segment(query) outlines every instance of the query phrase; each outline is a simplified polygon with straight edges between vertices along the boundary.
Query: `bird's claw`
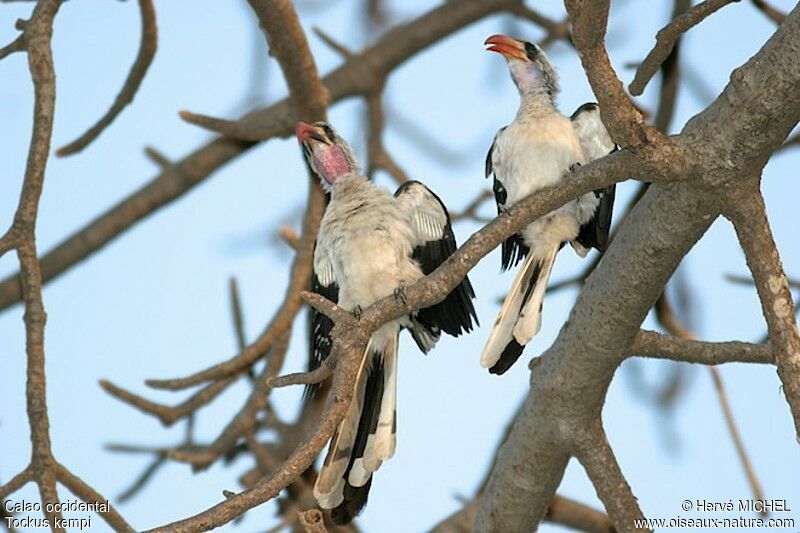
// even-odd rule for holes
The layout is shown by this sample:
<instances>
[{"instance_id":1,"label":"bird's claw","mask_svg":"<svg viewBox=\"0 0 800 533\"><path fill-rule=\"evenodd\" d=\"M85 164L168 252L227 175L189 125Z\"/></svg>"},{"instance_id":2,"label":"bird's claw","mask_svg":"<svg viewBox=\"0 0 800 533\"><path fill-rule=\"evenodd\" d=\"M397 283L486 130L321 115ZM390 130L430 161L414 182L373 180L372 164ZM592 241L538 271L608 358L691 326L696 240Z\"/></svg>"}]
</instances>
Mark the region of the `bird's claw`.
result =
<instances>
[{"instance_id":1,"label":"bird's claw","mask_svg":"<svg viewBox=\"0 0 800 533\"><path fill-rule=\"evenodd\" d=\"M360 320L360 319L362 315L362 308L360 305L356 305L353 309L352 312L353 316L357 319L355 320Z\"/></svg>"},{"instance_id":2,"label":"bird's claw","mask_svg":"<svg viewBox=\"0 0 800 533\"><path fill-rule=\"evenodd\" d=\"M396 301L400 302L405 305L407 302L406 294L406 290L404 286L398 286L394 291L394 297Z\"/></svg>"},{"instance_id":3,"label":"bird's claw","mask_svg":"<svg viewBox=\"0 0 800 533\"><path fill-rule=\"evenodd\" d=\"M569 167L569 171L572 173L576 172L582 165L578 162L576 163L575 163Z\"/></svg>"}]
</instances>

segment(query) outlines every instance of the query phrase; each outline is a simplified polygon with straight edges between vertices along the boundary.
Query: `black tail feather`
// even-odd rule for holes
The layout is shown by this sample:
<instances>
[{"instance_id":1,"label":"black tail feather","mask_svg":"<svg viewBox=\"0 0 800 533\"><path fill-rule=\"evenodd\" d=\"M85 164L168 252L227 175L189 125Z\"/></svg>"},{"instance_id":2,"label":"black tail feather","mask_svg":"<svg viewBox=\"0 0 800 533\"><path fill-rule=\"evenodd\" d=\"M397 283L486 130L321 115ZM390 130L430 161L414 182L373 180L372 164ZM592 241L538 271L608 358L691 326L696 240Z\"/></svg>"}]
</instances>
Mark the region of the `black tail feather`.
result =
<instances>
[{"instance_id":1,"label":"black tail feather","mask_svg":"<svg viewBox=\"0 0 800 533\"><path fill-rule=\"evenodd\" d=\"M348 484L345 487L345 499L340 505L331 510L331 519L337 525L343 526L349 524L363 509L367 502L370 488L372 483L372 478L362 487L353 487Z\"/></svg>"},{"instance_id":2,"label":"black tail feather","mask_svg":"<svg viewBox=\"0 0 800 533\"><path fill-rule=\"evenodd\" d=\"M513 337L502 353L500 359L489 370L490 374L502 375L517 361L523 352L524 346L520 345Z\"/></svg>"},{"instance_id":3,"label":"black tail feather","mask_svg":"<svg viewBox=\"0 0 800 533\"><path fill-rule=\"evenodd\" d=\"M363 487L352 486L347 480L355 460L363 456L368 436L375 433L379 419L384 387L384 368L382 354L375 352L372 356L372 365L368 376L364 393L364 400L354 445L344 477L345 481L343 502L331 511L332 520L338 525L345 525L351 522L363 509L367 502L369 492L372 482L371 477Z\"/></svg>"},{"instance_id":4,"label":"black tail feather","mask_svg":"<svg viewBox=\"0 0 800 533\"><path fill-rule=\"evenodd\" d=\"M525 346L518 343L513 336L503 351L499 359L489 370L490 374L502 375L517 361L523 352ZM540 262L536 262L533 267L534 269L532 273L518 312L525 306L531 296L536 285L539 280L543 266Z\"/></svg>"}]
</instances>

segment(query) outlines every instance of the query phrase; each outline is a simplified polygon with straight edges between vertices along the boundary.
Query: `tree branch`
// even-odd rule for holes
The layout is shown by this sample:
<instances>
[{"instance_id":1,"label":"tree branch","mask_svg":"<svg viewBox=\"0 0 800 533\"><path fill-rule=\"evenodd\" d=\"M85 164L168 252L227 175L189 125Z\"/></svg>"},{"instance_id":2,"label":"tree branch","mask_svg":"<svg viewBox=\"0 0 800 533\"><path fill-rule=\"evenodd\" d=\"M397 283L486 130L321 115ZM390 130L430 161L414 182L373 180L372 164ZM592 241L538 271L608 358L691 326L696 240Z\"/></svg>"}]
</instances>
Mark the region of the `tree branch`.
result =
<instances>
[{"instance_id":1,"label":"tree branch","mask_svg":"<svg viewBox=\"0 0 800 533\"><path fill-rule=\"evenodd\" d=\"M765 0L751 0L754 5L758 9L766 16L776 24L780 24L785 20L786 14L773 7Z\"/></svg>"},{"instance_id":2,"label":"tree branch","mask_svg":"<svg viewBox=\"0 0 800 533\"><path fill-rule=\"evenodd\" d=\"M575 455L585 469L608 513L617 530L622 532L637 531L646 531L647 529L635 526L635 522L643 520L644 516L630 487L624 477L606 437L598 416L594 428L581 433L575 440Z\"/></svg>"},{"instance_id":3,"label":"tree branch","mask_svg":"<svg viewBox=\"0 0 800 533\"><path fill-rule=\"evenodd\" d=\"M98 137L113 121L127 105L131 103L140 86L155 55L157 47L157 30L155 10L152 0L139 0L139 7L141 19L141 39L138 54L121 89L112 105L106 113L82 135L70 143L58 149L56 155L64 157L81 151Z\"/></svg>"},{"instance_id":4,"label":"tree branch","mask_svg":"<svg viewBox=\"0 0 800 533\"><path fill-rule=\"evenodd\" d=\"M298 119L287 97L265 109L248 114L234 128L222 127L217 128L243 140L226 137L220 137L201 147L163 171L147 184L68 237L41 258L43 282L49 281L91 255L144 218L178 198L206 179L215 171L253 146L255 141L291 135ZM483 2L450 2L429 12L417 19L388 32L372 46L322 79L333 104L355 94L366 94L374 85L373 70L384 74L431 45L476 20L515 4L520 0L487 0ZM19 275L13 275L0 282L0 311L20 300ZM248 352L250 356L239 360L246 365L259 357Z\"/></svg>"},{"instance_id":5,"label":"tree branch","mask_svg":"<svg viewBox=\"0 0 800 533\"><path fill-rule=\"evenodd\" d=\"M643 330L637 334L630 349L630 353L635 356L651 357L698 364L713 365L736 362L745 363L774 364L771 346L765 344L761 345L742 342L705 342Z\"/></svg>"},{"instance_id":6,"label":"tree branch","mask_svg":"<svg viewBox=\"0 0 800 533\"><path fill-rule=\"evenodd\" d=\"M661 136L654 130L645 124L642 114L638 111L625 91L612 66L604 43L607 27L610 0L585 1L581 0L565 0L565 4L573 29L572 38L581 58L581 62L599 102L602 119L612 137L618 144L635 147L639 145L662 142Z\"/></svg>"},{"instance_id":7,"label":"tree branch","mask_svg":"<svg viewBox=\"0 0 800 533\"><path fill-rule=\"evenodd\" d=\"M797 435L800 442L800 336L795 318L791 292L767 218L765 205L758 187L758 181L752 179L750 187L741 189L730 201L726 214L732 221L754 279L768 327L770 339L786 399L791 409ZM797 7L791 16L797 17Z\"/></svg>"},{"instance_id":8,"label":"tree branch","mask_svg":"<svg viewBox=\"0 0 800 533\"><path fill-rule=\"evenodd\" d=\"M659 31L656 36L656 45L638 67L634 78L629 87L632 94L637 96L642 94L647 84L656 73L663 62L671 53L680 36L726 5L741 0L706 0L688 10Z\"/></svg>"}]
</instances>

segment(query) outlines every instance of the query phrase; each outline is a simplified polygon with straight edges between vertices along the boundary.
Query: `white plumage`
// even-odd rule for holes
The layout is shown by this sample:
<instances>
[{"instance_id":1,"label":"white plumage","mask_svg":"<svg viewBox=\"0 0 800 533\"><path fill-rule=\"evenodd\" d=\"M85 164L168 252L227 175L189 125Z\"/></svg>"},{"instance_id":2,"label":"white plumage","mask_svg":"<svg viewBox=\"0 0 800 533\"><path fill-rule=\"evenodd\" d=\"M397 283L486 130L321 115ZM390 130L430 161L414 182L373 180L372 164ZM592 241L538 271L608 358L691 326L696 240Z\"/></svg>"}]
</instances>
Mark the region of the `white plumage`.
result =
<instances>
[{"instance_id":1,"label":"white plumage","mask_svg":"<svg viewBox=\"0 0 800 533\"><path fill-rule=\"evenodd\" d=\"M498 132L487 157L487 176L493 175L495 196L499 212L545 187L555 185L569 179L574 168L610 153L615 147L600 119L596 104L584 104L571 119L560 114L553 103L558 86L556 74L546 55L538 46L502 36L494 36L487 40L491 50L503 54L508 61L510 73L521 95L521 104L513 122ZM556 255L564 243L571 243L579 255L585 256L590 247L603 248L607 239L613 200L613 188L586 194L539 218L503 244L503 267L508 269L524 257L524 261L501 308L481 357L481 364L493 373L502 374L517 360L525 345L540 331L542 304Z\"/></svg>"},{"instance_id":2,"label":"white plumage","mask_svg":"<svg viewBox=\"0 0 800 533\"><path fill-rule=\"evenodd\" d=\"M311 167L321 178L331 197L321 223L315 250L313 289L345 309L356 313L383 298L393 295L404 299L404 289L432 271L455 251L455 241L446 208L434 193L419 182L406 182L393 196L360 174L349 146L325 123L310 125L299 123L296 132ZM408 329L424 353L434 346L442 331L456 336L471 329L475 313L470 300L475 296L466 278L440 303L385 324L371 335L358 371L353 400L333 438L314 487L314 494L322 508L331 509L332 520L339 524L346 524L364 507L374 472L395 453L396 427L398 336L401 329ZM316 368L330 352L332 322L315 311L312 316L309 368Z\"/></svg>"}]
</instances>

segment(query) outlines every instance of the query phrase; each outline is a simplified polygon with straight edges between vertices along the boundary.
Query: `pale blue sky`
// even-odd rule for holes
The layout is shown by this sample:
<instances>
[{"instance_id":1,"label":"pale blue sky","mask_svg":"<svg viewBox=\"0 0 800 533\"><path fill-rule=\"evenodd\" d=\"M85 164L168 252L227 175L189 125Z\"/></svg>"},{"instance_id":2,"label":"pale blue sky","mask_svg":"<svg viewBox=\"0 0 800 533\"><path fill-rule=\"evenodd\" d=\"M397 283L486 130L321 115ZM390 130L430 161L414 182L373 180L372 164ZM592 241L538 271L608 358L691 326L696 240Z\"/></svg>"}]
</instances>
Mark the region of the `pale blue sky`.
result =
<instances>
[{"instance_id":1,"label":"pale blue sky","mask_svg":"<svg viewBox=\"0 0 800 533\"><path fill-rule=\"evenodd\" d=\"M185 375L231 356L235 349L228 306L227 279L239 278L249 338L257 336L282 298L291 256L285 248L268 244L278 224L294 224L308 185L294 139L277 139L253 148L173 205L161 210L46 287L48 398L55 456L108 497L117 496L150 459L105 452L103 443L171 444L182 437L182 427L169 429L103 394L96 381L104 378L163 402L176 403L185 396L147 390L143 379ZM219 116L236 116L250 79L256 24L241 0L193 1L158 1L159 52L133 104L87 151L66 159L51 159L41 205L39 244L44 251L153 177L157 171L141 152L147 143L179 159L211 136L177 118L181 108ZM547 297L542 334L527 348L523 361L501 378L488 375L477 363L488 327L462 339L444 339L436 351L424 358L406 338L401 347L398 454L376 476L368 507L358 522L367 531L422 531L460 506L457 496L470 496L485 472L500 433L524 395L528 373L525 362L550 345L573 303L574 289ZM495 130L512 119L518 99L499 58L483 52L484 37L505 30L504 17L495 16L466 28L398 69L388 81L388 103L460 156L458 162L439 163L391 128L385 142L410 175L427 182L456 211L487 185L482 176L483 157ZM693 516L679 509L683 498L728 501L750 496L706 369L693 367L688 389L668 422L634 394L624 374L614 380L603 415L610 441L647 517ZM123 81L138 45L138 11L134 2L84 0L65 3L57 19L54 38L58 93L54 138L57 147L73 139L105 111ZM800 461L791 421L774 368L731 364L721 369L747 447L768 497L786 499L800 523ZM698 305L697 331L705 340L757 339L765 329L754 290L725 282L724 273L747 273L730 225L721 219L691 253L683 267ZM701 75L713 96L725 86L731 70L751 56L775 28L746 1L723 9L688 35L681 63ZM238 490L237 476L251 466L247 459L227 468L216 465L198 476L179 463L165 467L138 497L118 509L139 530L199 512L220 500L222 489ZM9 224L16 204L30 132L31 88L24 55L16 54L0 64L0 225ZM19 305L0 315L0 476L5 480L25 466L29 453L24 401L24 338ZM671 10L670 1L616 1L609 36L614 64L625 83L634 75L624 64L642 59ZM763 190L787 272L800 274L800 249L795 245L798 150L777 156L767 167ZM355 49L367 44L355 16L359 2L338 1L302 13L304 28L316 25ZM481 321L490 326L511 275L498 275L499 255L493 252L472 271ZM562 76L561 109L566 113L593 97L574 50L558 43L550 53ZM201 440L212 440L244 400L248 388L240 383L202 412L197 429ZM358 147L363 147L359 101L349 100L331 109L331 121ZM559 492L598 507L599 503L580 466L571 463ZM0 5L0 44L14 38L13 20L28 15L30 4ZM682 89L672 130L676 131L707 102ZM270 503L248 514L238 531L263 531L276 523ZM285 371L300 370L305 358L305 321L299 319ZM583 265L569 249L557 260L553 280L570 277ZM404 20L430 8L435 1L394 1L391 8ZM312 35L309 40L323 74L341 61ZM281 390L272 398L288 419L296 408L300 390ZM276 65L270 60L266 93L271 102L286 90ZM641 361L647 377L654 379L666 372L665 363ZM555 0L536 1L535 6L559 18L564 7ZM543 37L537 27L521 22L518 36L533 40ZM455 229L461 242L479 226L460 222ZM13 255L0 259L0 275L17 268ZM657 80L639 101L654 108ZM633 183L620 185L619 208L635 187ZM38 499L32 485L12 498ZM671 431L679 446L669 449L663 436ZM774 0L774 4L788 11L795 2Z\"/></svg>"}]
</instances>

